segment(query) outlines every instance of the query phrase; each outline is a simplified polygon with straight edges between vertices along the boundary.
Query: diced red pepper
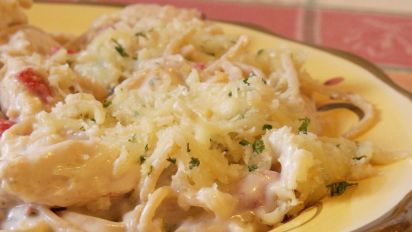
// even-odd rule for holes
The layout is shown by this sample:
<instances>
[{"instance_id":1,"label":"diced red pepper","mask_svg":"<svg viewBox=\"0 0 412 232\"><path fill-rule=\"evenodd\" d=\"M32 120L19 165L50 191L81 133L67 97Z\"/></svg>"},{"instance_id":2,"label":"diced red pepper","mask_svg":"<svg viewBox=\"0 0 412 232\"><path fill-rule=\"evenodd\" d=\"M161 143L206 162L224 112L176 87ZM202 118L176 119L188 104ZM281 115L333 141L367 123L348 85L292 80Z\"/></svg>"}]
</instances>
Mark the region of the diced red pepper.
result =
<instances>
[{"instance_id":1,"label":"diced red pepper","mask_svg":"<svg viewBox=\"0 0 412 232\"><path fill-rule=\"evenodd\" d=\"M16 78L32 93L41 99L42 102L47 103L48 103L52 95L52 94L47 82L45 81L43 77L42 77L31 68L27 68L19 73Z\"/></svg>"},{"instance_id":2,"label":"diced red pepper","mask_svg":"<svg viewBox=\"0 0 412 232\"><path fill-rule=\"evenodd\" d=\"M56 47L52 47L50 50L49 54L52 55L54 54L62 48L58 46L54 46Z\"/></svg>"},{"instance_id":3,"label":"diced red pepper","mask_svg":"<svg viewBox=\"0 0 412 232\"><path fill-rule=\"evenodd\" d=\"M53 55L61 49L63 48L59 46L55 46L57 47L52 47L50 50L50 55ZM75 54L79 51L77 51L73 49L67 49L67 54Z\"/></svg>"},{"instance_id":4,"label":"diced red pepper","mask_svg":"<svg viewBox=\"0 0 412 232\"><path fill-rule=\"evenodd\" d=\"M3 119L0 118L0 136L8 129L15 124L14 123L14 122Z\"/></svg>"},{"instance_id":5,"label":"diced red pepper","mask_svg":"<svg viewBox=\"0 0 412 232\"><path fill-rule=\"evenodd\" d=\"M195 62L194 64L193 62L193 67L200 71L203 71L201 70L205 69L206 66L205 63L199 62Z\"/></svg>"},{"instance_id":6,"label":"diced red pepper","mask_svg":"<svg viewBox=\"0 0 412 232\"><path fill-rule=\"evenodd\" d=\"M339 76L338 77L334 77L325 81L323 84L326 86L331 86L336 85L342 82L343 80L344 82L344 78Z\"/></svg>"},{"instance_id":7,"label":"diced red pepper","mask_svg":"<svg viewBox=\"0 0 412 232\"><path fill-rule=\"evenodd\" d=\"M74 54L78 52L72 49L67 49L67 54Z\"/></svg>"}]
</instances>

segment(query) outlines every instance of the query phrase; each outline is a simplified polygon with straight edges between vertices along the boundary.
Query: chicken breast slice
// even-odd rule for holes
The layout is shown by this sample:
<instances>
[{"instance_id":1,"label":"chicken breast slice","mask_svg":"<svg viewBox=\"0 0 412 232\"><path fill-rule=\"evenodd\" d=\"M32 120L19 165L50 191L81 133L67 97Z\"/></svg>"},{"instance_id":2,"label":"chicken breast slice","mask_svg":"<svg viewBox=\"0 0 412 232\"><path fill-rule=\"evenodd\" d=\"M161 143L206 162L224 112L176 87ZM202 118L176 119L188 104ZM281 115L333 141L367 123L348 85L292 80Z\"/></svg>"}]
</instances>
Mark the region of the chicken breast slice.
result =
<instances>
[{"instance_id":1,"label":"chicken breast slice","mask_svg":"<svg viewBox=\"0 0 412 232\"><path fill-rule=\"evenodd\" d=\"M64 207L72 205L81 205L105 196L113 196L125 193L133 189L138 181L140 170L137 156L130 153L119 144L103 142L97 135L92 136L88 133L97 133L105 120L103 107L101 103L95 100L93 96L85 94L68 95L64 104L59 103L50 113L43 112L38 114L35 118L29 118L15 125L4 133L1 140L1 157L0 170L1 188L7 192L16 196L26 202L33 202L50 206L59 206Z\"/></svg>"}]
</instances>

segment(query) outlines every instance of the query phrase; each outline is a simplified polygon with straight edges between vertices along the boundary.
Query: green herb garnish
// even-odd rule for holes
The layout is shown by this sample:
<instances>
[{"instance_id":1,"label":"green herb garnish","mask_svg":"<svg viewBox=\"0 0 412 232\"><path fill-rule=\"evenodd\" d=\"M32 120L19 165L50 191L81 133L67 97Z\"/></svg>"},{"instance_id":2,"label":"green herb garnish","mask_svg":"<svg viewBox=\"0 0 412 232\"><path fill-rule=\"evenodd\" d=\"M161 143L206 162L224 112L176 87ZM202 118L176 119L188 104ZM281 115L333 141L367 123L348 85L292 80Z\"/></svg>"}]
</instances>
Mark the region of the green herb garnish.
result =
<instances>
[{"instance_id":1,"label":"green herb garnish","mask_svg":"<svg viewBox=\"0 0 412 232\"><path fill-rule=\"evenodd\" d=\"M149 149L148 144L146 144L144 150L147 152Z\"/></svg>"},{"instance_id":2,"label":"green herb garnish","mask_svg":"<svg viewBox=\"0 0 412 232\"><path fill-rule=\"evenodd\" d=\"M103 107L105 108L109 107L112 103L111 101L107 100L106 99L103 103Z\"/></svg>"},{"instance_id":3,"label":"green herb garnish","mask_svg":"<svg viewBox=\"0 0 412 232\"><path fill-rule=\"evenodd\" d=\"M194 167L198 167L200 164L200 160L198 158L192 157L191 158L191 159L189 163L189 169L193 169Z\"/></svg>"},{"instance_id":4,"label":"green herb garnish","mask_svg":"<svg viewBox=\"0 0 412 232\"><path fill-rule=\"evenodd\" d=\"M349 183L345 181L341 181L343 182L338 182L331 184L327 185L327 186L330 190L330 196L338 196L344 193L348 187L358 185L358 183Z\"/></svg>"},{"instance_id":5,"label":"green herb garnish","mask_svg":"<svg viewBox=\"0 0 412 232\"><path fill-rule=\"evenodd\" d=\"M135 33L135 36L139 37L143 37L147 39L147 35L143 32L139 32Z\"/></svg>"},{"instance_id":6,"label":"green herb garnish","mask_svg":"<svg viewBox=\"0 0 412 232\"><path fill-rule=\"evenodd\" d=\"M256 164L251 164L253 165L248 165L248 170L249 172L253 172L254 171L258 168Z\"/></svg>"},{"instance_id":7,"label":"green herb garnish","mask_svg":"<svg viewBox=\"0 0 412 232\"><path fill-rule=\"evenodd\" d=\"M271 130L273 128L272 125L269 124L265 124L262 126L262 130Z\"/></svg>"},{"instance_id":8,"label":"green herb garnish","mask_svg":"<svg viewBox=\"0 0 412 232\"><path fill-rule=\"evenodd\" d=\"M140 164L143 164L146 160L146 156L142 155L140 157Z\"/></svg>"},{"instance_id":9,"label":"green herb garnish","mask_svg":"<svg viewBox=\"0 0 412 232\"><path fill-rule=\"evenodd\" d=\"M215 57L216 55L216 54L212 52L204 51L207 55Z\"/></svg>"},{"instance_id":10,"label":"green herb garnish","mask_svg":"<svg viewBox=\"0 0 412 232\"><path fill-rule=\"evenodd\" d=\"M265 146L263 140L259 139L257 140L255 140L252 145L253 151L258 154L262 153L265 148Z\"/></svg>"},{"instance_id":11,"label":"green herb garnish","mask_svg":"<svg viewBox=\"0 0 412 232\"><path fill-rule=\"evenodd\" d=\"M364 158L366 158L366 156L364 155L362 156L354 157L351 159L359 161L360 160Z\"/></svg>"},{"instance_id":12,"label":"green herb garnish","mask_svg":"<svg viewBox=\"0 0 412 232\"><path fill-rule=\"evenodd\" d=\"M176 158L168 157L166 160L173 164L176 164Z\"/></svg>"},{"instance_id":13,"label":"green herb garnish","mask_svg":"<svg viewBox=\"0 0 412 232\"><path fill-rule=\"evenodd\" d=\"M129 137L128 142L135 143L136 141L136 135L134 134L130 139Z\"/></svg>"},{"instance_id":14,"label":"green herb garnish","mask_svg":"<svg viewBox=\"0 0 412 232\"><path fill-rule=\"evenodd\" d=\"M240 145L245 146L250 144L249 141L248 141L244 139L242 139L239 143Z\"/></svg>"},{"instance_id":15,"label":"green herb garnish","mask_svg":"<svg viewBox=\"0 0 412 232\"><path fill-rule=\"evenodd\" d=\"M115 49L118 53L120 56L125 57L129 57L128 53L125 51L123 47L117 40L113 39L112 40L115 44Z\"/></svg>"},{"instance_id":16,"label":"green herb garnish","mask_svg":"<svg viewBox=\"0 0 412 232\"><path fill-rule=\"evenodd\" d=\"M228 94L229 97L232 97L232 93L231 90Z\"/></svg>"},{"instance_id":17,"label":"green herb garnish","mask_svg":"<svg viewBox=\"0 0 412 232\"><path fill-rule=\"evenodd\" d=\"M250 75L244 79L243 82L244 83L249 86L250 86L250 83L248 81L251 76Z\"/></svg>"},{"instance_id":18,"label":"green herb garnish","mask_svg":"<svg viewBox=\"0 0 412 232\"><path fill-rule=\"evenodd\" d=\"M301 133L307 134L308 131L308 127L310 123L310 119L307 117L306 117L302 119L298 119L302 122L298 129L298 132Z\"/></svg>"},{"instance_id":19,"label":"green herb garnish","mask_svg":"<svg viewBox=\"0 0 412 232\"><path fill-rule=\"evenodd\" d=\"M186 151L189 152L191 151L189 143L187 143L186 146Z\"/></svg>"}]
</instances>

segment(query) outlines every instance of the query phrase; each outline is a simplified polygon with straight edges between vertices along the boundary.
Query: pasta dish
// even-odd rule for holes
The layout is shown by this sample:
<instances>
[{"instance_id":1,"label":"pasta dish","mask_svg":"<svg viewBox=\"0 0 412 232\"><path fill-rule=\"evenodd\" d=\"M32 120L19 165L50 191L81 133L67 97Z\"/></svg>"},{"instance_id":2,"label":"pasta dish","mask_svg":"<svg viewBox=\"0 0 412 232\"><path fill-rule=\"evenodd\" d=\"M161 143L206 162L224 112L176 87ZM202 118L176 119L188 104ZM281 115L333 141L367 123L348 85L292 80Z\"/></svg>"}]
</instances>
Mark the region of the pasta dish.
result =
<instances>
[{"instance_id":1,"label":"pasta dish","mask_svg":"<svg viewBox=\"0 0 412 232\"><path fill-rule=\"evenodd\" d=\"M369 130L377 121L377 113L374 107L358 94L339 91L334 85L341 80L335 79L323 84L316 81L303 69L306 53L282 47L251 49L249 36L228 34L217 24L207 20L196 10L154 5L133 5L113 14L101 16L80 36L47 33L29 24L23 10L31 6L30 0L0 0L0 103L2 114L0 120L0 174L1 228L10 231L211 231L267 231L289 220L324 197L341 195L349 188L356 189L357 180L371 176L376 172L375 165L393 160L368 141L354 141L356 137ZM322 113L327 102L351 107L360 115L360 120L340 136L330 136L325 130L333 119Z\"/></svg>"}]
</instances>

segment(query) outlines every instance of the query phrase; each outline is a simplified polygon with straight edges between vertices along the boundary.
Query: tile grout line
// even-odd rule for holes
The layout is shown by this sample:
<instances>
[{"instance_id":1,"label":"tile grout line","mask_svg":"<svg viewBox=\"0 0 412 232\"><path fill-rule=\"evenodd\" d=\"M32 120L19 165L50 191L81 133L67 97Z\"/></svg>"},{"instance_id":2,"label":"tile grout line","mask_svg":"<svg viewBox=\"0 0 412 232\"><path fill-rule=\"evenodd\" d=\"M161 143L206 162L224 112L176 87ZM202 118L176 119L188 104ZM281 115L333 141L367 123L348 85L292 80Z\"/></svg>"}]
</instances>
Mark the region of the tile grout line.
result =
<instances>
[{"instance_id":1,"label":"tile grout line","mask_svg":"<svg viewBox=\"0 0 412 232\"><path fill-rule=\"evenodd\" d=\"M313 44L315 43L315 19L316 15L315 8L316 3L315 0L307 0L305 4L304 5L303 11L303 15L300 19L304 22L301 22L302 29L301 27L303 41Z\"/></svg>"},{"instance_id":2,"label":"tile grout line","mask_svg":"<svg viewBox=\"0 0 412 232\"><path fill-rule=\"evenodd\" d=\"M406 72L411 73L412 71L412 67L404 66L391 65L383 64L378 64L379 67L386 71L395 71Z\"/></svg>"},{"instance_id":3,"label":"tile grout line","mask_svg":"<svg viewBox=\"0 0 412 232\"><path fill-rule=\"evenodd\" d=\"M412 13L402 12L392 11L388 11L378 10L370 8L358 8L339 6L332 6L319 4L319 5L316 6L318 9L332 11L348 12L359 13L367 13L372 14L387 15L392 16L407 17L411 17Z\"/></svg>"}]
</instances>

